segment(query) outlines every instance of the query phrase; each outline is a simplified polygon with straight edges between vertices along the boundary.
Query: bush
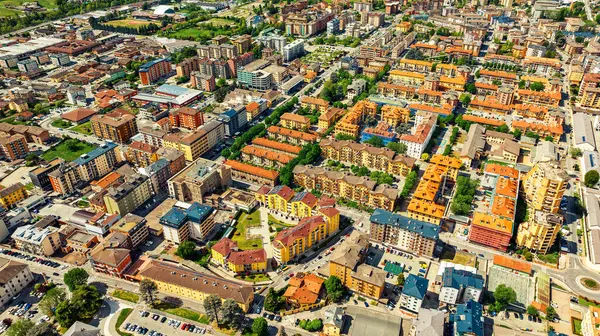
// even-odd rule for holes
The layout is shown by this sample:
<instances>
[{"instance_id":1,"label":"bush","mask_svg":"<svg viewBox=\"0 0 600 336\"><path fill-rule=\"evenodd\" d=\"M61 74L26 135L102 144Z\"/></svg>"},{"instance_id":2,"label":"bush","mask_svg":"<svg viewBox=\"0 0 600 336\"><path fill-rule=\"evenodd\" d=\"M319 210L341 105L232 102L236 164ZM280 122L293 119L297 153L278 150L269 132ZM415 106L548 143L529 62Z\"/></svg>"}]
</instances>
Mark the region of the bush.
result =
<instances>
[{"instance_id":1,"label":"bush","mask_svg":"<svg viewBox=\"0 0 600 336\"><path fill-rule=\"evenodd\" d=\"M584 179L584 183L586 187L591 188L595 186L598 182L600 179L600 174L595 170L590 170L585 174Z\"/></svg>"}]
</instances>

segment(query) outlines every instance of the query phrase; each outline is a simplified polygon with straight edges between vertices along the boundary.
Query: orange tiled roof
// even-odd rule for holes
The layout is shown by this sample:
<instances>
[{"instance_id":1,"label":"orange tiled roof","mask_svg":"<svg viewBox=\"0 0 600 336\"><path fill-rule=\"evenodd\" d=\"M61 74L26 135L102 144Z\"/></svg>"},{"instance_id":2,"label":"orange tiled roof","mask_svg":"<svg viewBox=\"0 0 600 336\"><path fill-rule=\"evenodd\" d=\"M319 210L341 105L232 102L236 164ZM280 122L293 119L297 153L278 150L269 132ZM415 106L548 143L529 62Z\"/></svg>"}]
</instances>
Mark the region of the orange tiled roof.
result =
<instances>
[{"instance_id":1,"label":"orange tiled roof","mask_svg":"<svg viewBox=\"0 0 600 336\"><path fill-rule=\"evenodd\" d=\"M436 154L431 157L430 162L437 165L459 169L461 167L462 163L460 159L448 156L440 155L441 154Z\"/></svg>"},{"instance_id":2,"label":"orange tiled roof","mask_svg":"<svg viewBox=\"0 0 600 336\"><path fill-rule=\"evenodd\" d=\"M248 103L246 106L246 110L249 111L253 111L260 108L260 105L256 102L253 101L253 102Z\"/></svg>"},{"instance_id":3,"label":"orange tiled roof","mask_svg":"<svg viewBox=\"0 0 600 336\"><path fill-rule=\"evenodd\" d=\"M481 69L480 71L480 75L482 76L486 76L497 77L503 78L516 80L517 77L516 74L502 71Z\"/></svg>"},{"instance_id":4,"label":"orange tiled roof","mask_svg":"<svg viewBox=\"0 0 600 336\"><path fill-rule=\"evenodd\" d=\"M267 159L272 161L276 161L285 164L292 160L292 157L288 155L271 151L266 149L259 148L252 145L248 145L242 148L241 152L245 154Z\"/></svg>"},{"instance_id":5,"label":"orange tiled roof","mask_svg":"<svg viewBox=\"0 0 600 336\"><path fill-rule=\"evenodd\" d=\"M512 111L512 105L507 105L498 103L497 101L488 99L483 100L477 99L475 99L469 103L469 108L488 108L492 109L505 111L505 113Z\"/></svg>"},{"instance_id":6,"label":"orange tiled roof","mask_svg":"<svg viewBox=\"0 0 600 336\"><path fill-rule=\"evenodd\" d=\"M480 117L472 115L463 115L463 120L483 124L495 126L500 126L504 124L505 124L505 122L501 120L491 119L483 117Z\"/></svg>"},{"instance_id":7,"label":"orange tiled roof","mask_svg":"<svg viewBox=\"0 0 600 336\"><path fill-rule=\"evenodd\" d=\"M513 224L510 220L503 218L480 212L474 212L473 218L472 225L486 228L490 230L496 231L501 234L508 235L512 235Z\"/></svg>"},{"instance_id":8,"label":"orange tiled roof","mask_svg":"<svg viewBox=\"0 0 600 336\"><path fill-rule=\"evenodd\" d=\"M118 180L122 176L118 173L113 171L94 183L95 182L89 183L100 187L101 189L105 189L112 185L114 182Z\"/></svg>"},{"instance_id":9,"label":"orange tiled roof","mask_svg":"<svg viewBox=\"0 0 600 336\"><path fill-rule=\"evenodd\" d=\"M501 255L496 254L494 257L494 265L496 265L511 269L525 273L530 274L532 273L532 269L531 264L526 262L511 258Z\"/></svg>"},{"instance_id":10,"label":"orange tiled roof","mask_svg":"<svg viewBox=\"0 0 600 336\"><path fill-rule=\"evenodd\" d=\"M479 89L485 89L497 91L498 90L498 86L493 84L486 83L480 82L475 82L475 87Z\"/></svg>"},{"instance_id":11,"label":"orange tiled roof","mask_svg":"<svg viewBox=\"0 0 600 336\"><path fill-rule=\"evenodd\" d=\"M291 145L268 139L264 138L256 138L252 140L252 144L259 146L271 148L277 150L283 151L294 154L299 154L302 148L298 146Z\"/></svg>"},{"instance_id":12,"label":"orange tiled roof","mask_svg":"<svg viewBox=\"0 0 600 336\"><path fill-rule=\"evenodd\" d=\"M561 93L558 91L547 92L543 91L536 91L525 89L518 89L517 92L519 96L534 96L559 100L561 99Z\"/></svg>"},{"instance_id":13,"label":"orange tiled roof","mask_svg":"<svg viewBox=\"0 0 600 336\"><path fill-rule=\"evenodd\" d=\"M445 206L430 201L420 200L422 199L413 198L409 204L408 211L413 212L424 214L437 218L443 218L444 213L445 209Z\"/></svg>"},{"instance_id":14,"label":"orange tiled roof","mask_svg":"<svg viewBox=\"0 0 600 336\"><path fill-rule=\"evenodd\" d=\"M509 197L516 198L518 189L518 182L516 179L512 179L502 176L498 178L498 180L496 184L496 194L499 195Z\"/></svg>"},{"instance_id":15,"label":"orange tiled roof","mask_svg":"<svg viewBox=\"0 0 600 336\"><path fill-rule=\"evenodd\" d=\"M301 123L305 123L305 124L310 122L310 120L308 117L300 115L293 113L285 113L279 118L282 120L287 120L296 122Z\"/></svg>"},{"instance_id":16,"label":"orange tiled roof","mask_svg":"<svg viewBox=\"0 0 600 336\"><path fill-rule=\"evenodd\" d=\"M250 250L238 251L232 251L228 258L227 257L227 261L235 265L249 265L253 263L261 263L266 262L267 257L265 250L261 248L261 249Z\"/></svg>"},{"instance_id":17,"label":"orange tiled roof","mask_svg":"<svg viewBox=\"0 0 600 336\"><path fill-rule=\"evenodd\" d=\"M409 109L413 109L416 110L430 112L445 115L449 115L452 111L452 109L448 107L439 107L426 104L414 103L408 106Z\"/></svg>"},{"instance_id":18,"label":"orange tiled roof","mask_svg":"<svg viewBox=\"0 0 600 336\"><path fill-rule=\"evenodd\" d=\"M495 163L489 163L491 164L487 164L485 168L485 172L501 176L508 177L514 179L518 179L519 175L519 171L514 168L497 164Z\"/></svg>"},{"instance_id":19,"label":"orange tiled roof","mask_svg":"<svg viewBox=\"0 0 600 336\"><path fill-rule=\"evenodd\" d=\"M329 107L329 102L325 100L309 96L305 96L301 98L300 102L303 103L314 105Z\"/></svg>"},{"instance_id":20,"label":"orange tiled roof","mask_svg":"<svg viewBox=\"0 0 600 336\"><path fill-rule=\"evenodd\" d=\"M550 133L556 135L562 135L564 132L562 125L550 125L539 123L531 123L524 120L516 120L512 122L512 127L515 128L525 130L530 130L534 132Z\"/></svg>"},{"instance_id":21,"label":"orange tiled roof","mask_svg":"<svg viewBox=\"0 0 600 336\"><path fill-rule=\"evenodd\" d=\"M516 204L515 200L507 197L501 196L494 196L493 202L491 210L492 214L500 216L506 218L513 219L515 214L515 208Z\"/></svg>"},{"instance_id":22,"label":"orange tiled roof","mask_svg":"<svg viewBox=\"0 0 600 336\"><path fill-rule=\"evenodd\" d=\"M412 87L396 84L391 83L379 82L378 85L379 88L395 89L396 90L411 92L416 92L416 89Z\"/></svg>"},{"instance_id":23,"label":"orange tiled roof","mask_svg":"<svg viewBox=\"0 0 600 336\"><path fill-rule=\"evenodd\" d=\"M413 195L416 198L423 199L429 201L434 201L437 195L440 184L430 180L422 180L418 185Z\"/></svg>"},{"instance_id":24,"label":"orange tiled roof","mask_svg":"<svg viewBox=\"0 0 600 336\"><path fill-rule=\"evenodd\" d=\"M271 180L275 180L278 178L279 174L277 171L269 170L247 164L234 160L229 160L229 159L224 162L224 164L230 167L235 170L264 178Z\"/></svg>"},{"instance_id":25,"label":"orange tiled roof","mask_svg":"<svg viewBox=\"0 0 600 336\"><path fill-rule=\"evenodd\" d=\"M437 50L439 48L435 45L434 45L423 43L419 43L419 42L412 45L411 48L416 48L433 49Z\"/></svg>"},{"instance_id":26,"label":"orange tiled roof","mask_svg":"<svg viewBox=\"0 0 600 336\"><path fill-rule=\"evenodd\" d=\"M289 136L293 138L300 139L311 142L313 142L317 140L317 136L309 133L293 130L277 126L271 126L266 130L270 133L278 134L286 136Z\"/></svg>"},{"instance_id":27,"label":"orange tiled roof","mask_svg":"<svg viewBox=\"0 0 600 336\"><path fill-rule=\"evenodd\" d=\"M430 67L434 64L431 62L418 60L406 59L402 59L401 61L400 59L400 64L410 64L426 66Z\"/></svg>"},{"instance_id":28,"label":"orange tiled roof","mask_svg":"<svg viewBox=\"0 0 600 336\"><path fill-rule=\"evenodd\" d=\"M397 70L393 70L391 71L390 72L390 76L410 77L414 78L423 79L424 79L425 75L421 73L409 71Z\"/></svg>"}]
</instances>

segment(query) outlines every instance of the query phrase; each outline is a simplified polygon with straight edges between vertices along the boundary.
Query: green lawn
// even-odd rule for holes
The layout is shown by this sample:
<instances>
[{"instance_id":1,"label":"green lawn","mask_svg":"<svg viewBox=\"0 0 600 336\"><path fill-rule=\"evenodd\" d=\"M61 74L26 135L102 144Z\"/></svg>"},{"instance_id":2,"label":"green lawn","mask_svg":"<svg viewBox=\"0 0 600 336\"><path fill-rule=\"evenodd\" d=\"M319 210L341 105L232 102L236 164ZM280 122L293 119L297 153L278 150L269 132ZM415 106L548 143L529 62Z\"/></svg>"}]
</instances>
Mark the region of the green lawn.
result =
<instances>
[{"instance_id":1,"label":"green lawn","mask_svg":"<svg viewBox=\"0 0 600 336\"><path fill-rule=\"evenodd\" d=\"M207 21L215 26L221 27L224 26L229 26L233 27L236 26L236 22L227 19L221 18L211 18L211 19Z\"/></svg>"},{"instance_id":2,"label":"green lawn","mask_svg":"<svg viewBox=\"0 0 600 336\"><path fill-rule=\"evenodd\" d=\"M54 127L59 128L68 128L72 126L72 123L69 121L61 119L56 119L50 124Z\"/></svg>"},{"instance_id":3,"label":"green lawn","mask_svg":"<svg viewBox=\"0 0 600 336\"><path fill-rule=\"evenodd\" d=\"M545 262L546 263L556 265L558 262L559 257L559 253L557 252L553 252L555 253L551 253L544 255L537 255L538 259Z\"/></svg>"},{"instance_id":4,"label":"green lawn","mask_svg":"<svg viewBox=\"0 0 600 336\"><path fill-rule=\"evenodd\" d=\"M111 296L127 301L131 302L136 303L139 301L139 296L135 293L124 290L115 289L112 293Z\"/></svg>"},{"instance_id":5,"label":"green lawn","mask_svg":"<svg viewBox=\"0 0 600 336\"><path fill-rule=\"evenodd\" d=\"M169 308L169 304L164 306L158 306L157 308L168 313L184 318L198 322L202 324L210 324L210 321L207 316L198 312L189 309L183 308Z\"/></svg>"},{"instance_id":6,"label":"green lawn","mask_svg":"<svg viewBox=\"0 0 600 336\"><path fill-rule=\"evenodd\" d=\"M131 314L132 310L131 308L124 308L120 313L117 319L117 321L115 327L119 335L124 336L133 336L132 334L125 332L119 330L121 325L122 325L129 315Z\"/></svg>"},{"instance_id":7,"label":"green lawn","mask_svg":"<svg viewBox=\"0 0 600 336\"><path fill-rule=\"evenodd\" d=\"M106 22L105 24L110 25L116 27L130 27L134 28L144 26L146 26L152 23L156 24L156 25L160 26L161 23L157 21L148 21L132 19L124 19L120 20L114 20Z\"/></svg>"},{"instance_id":8,"label":"green lawn","mask_svg":"<svg viewBox=\"0 0 600 336\"><path fill-rule=\"evenodd\" d=\"M82 124L73 127L69 130L72 130L79 133L87 135L91 135L92 134L91 121L89 121Z\"/></svg>"},{"instance_id":9,"label":"green lawn","mask_svg":"<svg viewBox=\"0 0 600 336\"><path fill-rule=\"evenodd\" d=\"M268 221L269 225L272 225L276 227L287 228L296 226L293 224L285 222L284 222L276 218L270 214L268 214Z\"/></svg>"},{"instance_id":10,"label":"green lawn","mask_svg":"<svg viewBox=\"0 0 600 336\"><path fill-rule=\"evenodd\" d=\"M250 214L244 213L239 217L235 232L232 238L233 241L237 242L239 248L242 250L256 249L262 247L262 239L259 238L255 239L246 239L246 229L252 227L260 226L260 216L258 210Z\"/></svg>"},{"instance_id":11,"label":"green lawn","mask_svg":"<svg viewBox=\"0 0 600 336\"><path fill-rule=\"evenodd\" d=\"M64 140L59 144L51 148L41 155L42 158L48 162L56 158L61 158L67 161L72 161L76 159L81 155L89 152L93 150L95 146L76 139L72 139L77 142L77 150L73 151L73 148L69 148L69 147Z\"/></svg>"},{"instance_id":12,"label":"green lawn","mask_svg":"<svg viewBox=\"0 0 600 336\"><path fill-rule=\"evenodd\" d=\"M593 302L591 302L585 299L580 297L579 300L579 304L586 306L594 306L600 308L600 305Z\"/></svg>"},{"instance_id":13,"label":"green lawn","mask_svg":"<svg viewBox=\"0 0 600 336\"><path fill-rule=\"evenodd\" d=\"M1 120L0 121L1 122L3 122L8 123L14 125L27 125L27 122L23 121L16 120L14 116L10 116ZM1 10L1 6L0 8ZM1 17L1 13L0 15Z\"/></svg>"},{"instance_id":14,"label":"green lawn","mask_svg":"<svg viewBox=\"0 0 600 336\"><path fill-rule=\"evenodd\" d=\"M28 2L32 2L29 0L2 0L0 3L0 17L4 16L15 15L19 15L24 13L18 10L6 7L14 6L18 6L23 3ZM38 0L39 5L48 9L53 9L57 7L55 0Z\"/></svg>"},{"instance_id":15,"label":"green lawn","mask_svg":"<svg viewBox=\"0 0 600 336\"><path fill-rule=\"evenodd\" d=\"M575 335L582 335L582 320L573 318L572 321L572 330Z\"/></svg>"},{"instance_id":16,"label":"green lawn","mask_svg":"<svg viewBox=\"0 0 600 336\"><path fill-rule=\"evenodd\" d=\"M252 283L267 281L271 280L269 276L266 274L253 274L249 275L246 275L248 276L242 275L236 276L236 279L245 280L243 281L254 282Z\"/></svg>"}]
</instances>

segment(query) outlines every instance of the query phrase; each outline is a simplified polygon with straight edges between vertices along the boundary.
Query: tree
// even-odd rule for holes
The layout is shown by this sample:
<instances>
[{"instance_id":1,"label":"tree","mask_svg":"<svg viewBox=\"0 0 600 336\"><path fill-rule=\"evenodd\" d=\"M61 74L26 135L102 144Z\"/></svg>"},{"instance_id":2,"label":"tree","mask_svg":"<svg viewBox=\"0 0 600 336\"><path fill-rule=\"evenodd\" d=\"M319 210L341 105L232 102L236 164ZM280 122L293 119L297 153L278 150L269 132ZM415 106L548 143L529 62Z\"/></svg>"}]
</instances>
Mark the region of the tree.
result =
<instances>
[{"instance_id":1,"label":"tree","mask_svg":"<svg viewBox=\"0 0 600 336\"><path fill-rule=\"evenodd\" d=\"M397 286L403 287L401 286L403 286L405 282L405 278L403 273L401 273L398 275L397 282Z\"/></svg>"},{"instance_id":2,"label":"tree","mask_svg":"<svg viewBox=\"0 0 600 336\"><path fill-rule=\"evenodd\" d=\"M42 322L42 323L36 325L28 331L27 336L57 336L59 335L56 329L50 324L46 322Z\"/></svg>"},{"instance_id":3,"label":"tree","mask_svg":"<svg viewBox=\"0 0 600 336\"><path fill-rule=\"evenodd\" d=\"M469 84L465 84L465 91L466 91L472 94L476 94L477 93L477 89L474 83L467 83Z\"/></svg>"},{"instance_id":4,"label":"tree","mask_svg":"<svg viewBox=\"0 0 600 336\"><path fill-rule=\"evenodd\" d=\"M558 318L559 317L556 311L552 306L548 306L546 310L546 319L550 321L551 321Z\"/></svg>"},{"instance_id":5,"label":"tree","mask_svg":"<svg viewBox=\"0 0 600 336\"><path fill-rule=\"evenodd\" d=\"M529 89L535 91L543 91L545 87L543 83L539 82L534 82L530 84Z\"/></svg>"},{"instance_id":6,"label":"tree","mask_svg":"<svg viewBox=\"0 0 600 336\"><path fill-rule=\"evenodd\" d=\"M94 285L84 285L78 287L72 294L70 302L76 308L78 319L89 319L93 317L98 311L102 304L103 296Z\"/></svg>"},{"instance_id":7,"label":"tree","mask_svg":"<svg viewBox=\"0 0 600 336\"><path fill-rule=\"evenodd\" d=\"M26 336L28 331L35 326L34 325L34 324L31 320L27 319L20 319L12 323L12 324L7 330L7 336Z\"/></svg>"},{"instance_id":8,"label":"tree","mask_svg":"<svg viewBox=\"0 0 600 336\"><path fill-rule=\"evenodd\" d=\"M539 314L539 312L534 306L530 305L527 308L527 314L533 316L538 316Z\"/></svg>"},{"instance_id":9,"label":"tree","mask_svg":"<svg viewBox=\"0 0 600 336\"><path fill-rule=\"evenodd\" d=\"M244 313L240 306L232 299L226 299L223 303L221 308L222 322L232 328L237 329L241 326L241 323L244 317Z\"/></svg>"},{"instance_id":10,"label":"tree","mask_svg":"<svg viewBox=\"0 0 600 336\"><path fill-rule=\"evenodd\" d=\"M459 96L459 100L465 108L466 107L469 105L469 104L471 100L471 96L472 95L464 93L466 94L461 94L460 98Z\"/></svg>"},{"instance_id":11,"label":"tree","mask_svg":"<svg viewBox=\"0 0 600 336\"><path fill-rule=\"evenodd\" d=\"M68 300L60 303L55 311L55 317L57 321L61 326L65 328L69 328L77 319L78 315L77 308Z\"/></svg>"},{"instance_id":12,"label":"tree","mask_svg":"<svg viewBox=\"0 0 600 336\"><path fill-rule=\"evenodd\" d=\"M219 296L215 295L209 295L204 301L203 305L205 310L208 317L211 321L215 320L219 325L220 323L219 316L221 311L222 303L221 299Z\"/></svg>"},{"instance_id":13,"label":"tree","mask_svg":"<svg viewBox=\"0 0 600 336\"><path fill-rule=\"evenodd\" d=\"M194 242L187 240L186 240L177 247L176 255L184 259L188 260L192 259L195 255L196 253L195 248L196 246Z\"/></svg>"},{"instance_id":14,"label":"tree","mask_svg":"<svg viewBox=\"0 0 600 336\"><path fill-rule=\"evenodd\" d=\"M269 290L265 298L264 305L264 309L270 312L275 312L279 310L283 304L285 300L282 296L286 288L284 287L282 290L276 291L272 288L269 288Z\"/></svg>"},{"instance_id":15,"label":"tree","mask_svg":"<svg viewBox=\"0 0 600 336\"><path fill-rule=\"evenodd\" d=\"M544 140L546 141L553 142L554 142L554 138L552 136L548 135L549 136L546 136Z\"/></svg>"},{"instance_id":16,"label":"tree","mask_svg":"<svg viewBox=\"0 0 600 336\"><path fill-rule=\"evenodd\" d=\"M380 148L384 146L383 141L380 137L376 136L374 136L372 137L366 141L364 142L378 148Z\"/></svg>"},{"instance_id":17,"label":"tree","mask_svg":"<svg viewBox=\"0 0 600 336\"><path fill-rule=\"evenodd\" d=\"M75 139L69 139L65 141L65 144L68 150L72 152L75 152L79 150L80 149L80 145L79 140Z\"/></svg>"},{"instance_id":18,"label":"tree","mask_svg":"<svg viewBox=\"0 0 600 336\"><path fill-rule=\"evenodd\" d=\"M426 161L428 161L430 157L428 153L423 153L421 156L421 160Z\"/></svg>"},{"instance_id":19,"label":"tree","mask_svg":"<svg viewBox=\"0 0 600 336\"><path fill-rule=\"evenodd\" d=\"M495 303L495 307L497 311L503 310L510 304L516 302L516 293L512 288L507 286L501 283L496 289L494 293Z\"/></svg>"},{"instance_id":20,"label":"tree","mask_svg":"<svg viewBox=\"0 0 600 336\"><path fill-rule=\"evenodd\" d=\"M595 186L598 182L600 179L600 174L595 170L590 170L585 174L584 179L584 183L586 187L591 188Z\"/></svg>"},{"instance_id":21,"label":"tree","mask_svg":"<svg viewBox=\"0 0 600 336\"><path fill-rule=\"evenodd\" d=\"M61 288L56 287L47 291L39 303L39 307L41 311L45 314L49 316L53 316L56 309L60 303L66 299L66 294L65 290Z\"/></svg>"},{"instance_id":22,"label":"tree","mask_svg":"<svg viewBox=\"0 0 600 336\"><path fill-rule=\"evenodd\" d=\"M82 268L74 268L65 273L63 278L64 282L72 293L75 289L79 286L87 284L87 281L90 275Z\"/></svg>"},{"instance_id":23,"label":"tree","mask_svg":"<svg viewBox=\"0 0 600 336\"><path fill-rule=\"evenodd\" d=\"M216 86L220 88L221 87L223 87L227 85L227 81L223 78L219 78L218 82L217 80Z\"/></svg>"},{"instance_id":24,"label":"tree","mask_svg":"<svg viewBox=\"0 0 600 336\"><path fill-rule=\"evenodd\" d=\"M582 152L581 149L577 148L578 147L574 147L570 149L570 156L571 154L572 158L576 158L582 156Z\"/></svg>"},{"instance_id":25,"label":"tree","mask_svg":"<svg viewBox=\"0 0 600 336\"><path fill-rule=\"evenodd\" d=\"M496 131L499 132L504 133L508 133L509 131L509 127L505 124L503 124L501 125L497 127L496 126Z\"/></svg>"},{"instance_id":26,"label":"tree","mask_svg":"<svg viewBox=\"0 0 600 336\"><path fill-rule=\"evenodd\" d=\"M408 149L407 145L403 143L390 142L385 146L389 149L392 150L397 153L402 154L406 153L407 149Z\"/></svg>"},{"instance_id":27,"label":"tree","mask_svg":"<svg viewBox=\"0 0 600 336\"><path fill-rule=\"evenodd\" d=\"M335 139L339 141L348 140L355 140L355 137L347 134L339 133L335 136Z\"/></svg>"},{"instance_id":28,"label":"tree","mask_svg":"<svg viewBox=\"0 0 600 336\"><path fill-rule=\"evenodd\" d=\"M142 297L143 300L148 304L152 304L154 303L157 291L157 286L155 282L149 279L143 279L140 283L139 288L139 292Z\"/></svg>"},{"instance_id":29,"label":"tree","mask_svg":"<svg viewBox=\"0 0 600 336\"><path fill-rule=\"evenodd\" d=\"M334 302L338 302L342 298L345 293L345 289L340 279L336 276L329 276L327 280L324 283L327 293L328 299Z\"/></svg>"},{"instance_id":30,"label":"tree","mask_svg":"<svg viewBox=\"0 0 600 336\"><path fill-rule=\"evenodd\" d=\"M261 317L259 317L254 320L252 324L252 332L258 336L266 336L268 333L268 324L265 318Z\"/></svg>"}]
</instances>

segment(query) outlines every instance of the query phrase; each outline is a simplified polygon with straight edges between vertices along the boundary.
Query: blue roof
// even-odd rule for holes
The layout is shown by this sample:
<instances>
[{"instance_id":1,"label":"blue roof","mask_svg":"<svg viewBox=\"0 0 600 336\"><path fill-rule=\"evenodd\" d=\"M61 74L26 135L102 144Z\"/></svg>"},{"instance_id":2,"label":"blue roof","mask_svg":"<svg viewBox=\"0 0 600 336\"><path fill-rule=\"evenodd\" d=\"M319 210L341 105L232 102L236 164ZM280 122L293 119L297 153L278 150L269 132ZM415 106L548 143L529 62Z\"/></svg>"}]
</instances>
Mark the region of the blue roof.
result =
<instances>
[{"instance_id":1,"label":"blue roof","mask_svg":"<svg viewBox=\"0 0 600 336\"><path fill-rule=\"evenodd\" d=\"M88 163L93 160L110 151L117 147L117 144L116 144L112 142L106 142L93 150L86 154L81 155L81 156L73 161L75 164L79 165L83 165Z\"/></svg>"},{"instance_id":2,"label":"blue roof","mask_svg":"<svg viewBox=\"0 0 600 336\"><path fill-rule=\"evenodd\" d=\"M369 220L373 223L383 225L391 225L406 230L417 233L426 238L437 240L439 236L440 226L425 222L413 219L381 209L375 209Z\"/></svg>"},{"instance_id":3,"label":"blue roof","mask_svg":"<svg viewBox=\"0 0 600 336\"><path fill-rule=\"evenodd\" d=\"M428 280L424 278L417 276L413 274L409 274L405 282L403 287L402 294L408 295L408 296L417 298L422 300L425 296L427 292L428 284Z\"/></svg>"},{"instance_id":4,"label":"blue roof","mask_svg":"<svg viewBox=\"0 0 600 336\"><path fill-rule=\"evenodd\" d=\"M177 229L181 228L187 221L187 217L185 212L178 208L173 208L160 218L160 223L167 226Z\"/></svg>"},{"instance_id":5,"label":"blue roof","mask_svg":"<svg viewBox=\"0 0 600 336\"><path fill-rule=\"evenodd\" d=\"M454 318L455 330L455 335L484 335L484 326L482 314L482 305L479 303L471 300L466 303L458 305L456 311Z\"/></svg>"},{"instance_id":6,"label":"blue roof","mask_svg":"<svg viewBox=\"0 0 600 336\"><path fill-rule=\"evenodd\" d=\"M205 205L194 202L186 211L188 219L191 221L198 223L202 223L214 210L214 208L210 206Z\"/></svg>"},{"instance_id":7,"label":"blue roof","mask_svg":"<svg viewBox=\"0 0 600 336\"><path fill-rule=\"evenodd\" d=\"M148 166L148 171L151 172L156 172L161 170L167 166L169 165L169 161L167 159L163 158L160 159Z\"/></svg>"},{"instance_id":8,"label":"blue roof","mask_svg":"<svg viewBox=\"0 0 600 336\"><path fill-rule=\"evenodd\" d=\"M163 84L156 89L157 92L165 93L176 96L180 96L185 94L190 91L187 88L175 85Z\"/></svg>"},{"instance_id":9,"label":"blue roof","mask_svg":"<svg viewBox=\"0 0 600 336\"><path fill-rule=\"evenodd\" d=\"M444 287L451 287L456 289L463 288L469 288L483 289L483 285L484 281L482 276L478 274L475 274L465 270L458 270L454 268L449 267L444 270L442 281Z\"/></svg>"},{"instance_id":10,"label":"blue roof","mask_svg":"<svg viewBox=\"0 0 600 336\"><path fill-rule=\"evenodd\" d=\"M139 72L144 72L148 71L150 67L165 60L167 61L171 60L168 58L160 58L148 62L139 67Z\"/></svg>"}]
</instances>

